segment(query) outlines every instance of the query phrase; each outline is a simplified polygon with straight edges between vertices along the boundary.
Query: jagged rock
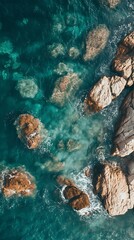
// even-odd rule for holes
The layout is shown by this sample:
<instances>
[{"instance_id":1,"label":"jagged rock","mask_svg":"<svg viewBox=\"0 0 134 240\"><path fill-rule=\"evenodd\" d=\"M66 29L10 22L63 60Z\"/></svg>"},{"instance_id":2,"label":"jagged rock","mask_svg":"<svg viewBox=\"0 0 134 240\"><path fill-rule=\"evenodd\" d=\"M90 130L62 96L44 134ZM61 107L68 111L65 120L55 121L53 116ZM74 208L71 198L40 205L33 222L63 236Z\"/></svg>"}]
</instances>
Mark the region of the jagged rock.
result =
<instances>
[{"instance_id":1,"label":"jagged rock","mask_svg":"<svg viewBox=\"0 0 134 240\"><path fill-rule=\"evenodd\" d=\"M19 137L24 144L30 149L32 149L37 148L42 141L43 139L44 129L43 125L40 121L39 119L33 117L32 115L28 114L21 114L17 119L14 124L15 124L17 132L18 137Z\"/></svg>"},{"instance_id":2,"label":"jagged rock","mask_svg":"<svg viewBox=\"0 0 134 240\"><path fill-rule=\"evenodd\" d=\"M120 125L117 131L115 136L114 143L113 155L117 155L121 157L128 155L134 151L134 90L130 92L130 93L126 98L126 99L121 108L122 117L121 118Z\"/></svg>"},{"instance_id":3,"label":"jagged rock","mask_svg":"<svg viewBox=\"0 0 134 240\"><path fill-rule=\"evenodd\" d=\"M115 8L120 2L120 0L101 0L102 3L105 4L111 8Z\"/></svg>"},{"instance_id":4,"label":"jagged rock","mask_svg":"<svg viewBox=\"0 0 134 240\"><path fill-rule=\"evenodd\" d=\"M78 187L72 186L68 186L64 189L63 193L64 197L69 200L69 205L72 207L76 210L80 210L86 207L90 206L89 198L87 194L77 188Z\"/></svg>"},{"instance_id":5,"label":"jagged rock","mask_svg":"<svg viewBox=\"0 0 134 240\"><path fill-rule=\"evenodd\" d=\"M115 164L109 163L103 163L101 167L101 171L97 179L97 183L95 187L96 189L96 193L98 193L99 194L105 208L111 216L121 215L126 213L129 208L131 208L129 190L126 177L122 171L120 167Z\"/></svg>"},{"instance_id":6,"label":"jagged rock","mask_svg":"<svg viewBox=\"0 0 134 240\"><path fill-rule=\"evenodd\" d=\"M14 195L21 196L29 196L33 194L35 190L36 186L34 182L33 181L33 177L28 173L22 170L17 169L14 169L7 171L4 175L2 191L5 197L10 197Z\"/></svg>"},{"instance_id":7,"label":"jagged rock","mask_svg":"<svg viewBox=\"0 0 134 240\"><path fill-rule=\"evenodd\" d=\"M92 59L98 55L105 47L107 43L109 36L110 33L108 29L105 25L99 25L97 28L92 31L89 32L86 40L86 52L83 58L84 58L85 61Z\"/></svg>"},{"instance_id":8,"label":"jagged rock","mask_svg":"<svg viewBox=\"0 0 134 240\"><path fill-rule=\"evenodd\" d=\"M113 61L113 67L116 72L117 72L128 81L128 85L131 86L133 83L134 82L132 74L133 74L134 70L134 31L133 31L124 38L119 45L116 55Z\"/></svg>"},{"instance_id":9,"label":"jagged rock","mask_svg":"<svg viewBox=\"0 0 134 240\"><path fill-rule=\"evenodd\" d=\"M81 83L81 81L77 74L73 73L71 73L64 76L62 77L57 80L55 86L53 93L50 99L51 102L56 104L60 106L63 106L68 99L72 97L72 94L76 94L75 93L78 89Z\"/></svg>"},{"instance_id":10,"label":"jagged rock","mask_svg":"<svg viewBox=\"0 0 134 240\"><path fill-rule=\"evenodd\" d=\"M75 186L75 184L72 180L65 177L61 175L57 177L57 182L61 185L74 186Z\"/></svg>"},{"instance_id":11,"label":"jagged rock","mask_svg":"<svg viewBox=\"0 0 134 240\"><path fill-rule=\"evenodd\" d=\"M122 92L125 87L126 83L126 80L123 78L118 76L108 77L105 76L101 78L89 93L87 98L85 101L85 103L89 106L91 110L95 111L99 111L101 110L110 104L112 101L114 99Z\"/></svg>"}]
</instances>

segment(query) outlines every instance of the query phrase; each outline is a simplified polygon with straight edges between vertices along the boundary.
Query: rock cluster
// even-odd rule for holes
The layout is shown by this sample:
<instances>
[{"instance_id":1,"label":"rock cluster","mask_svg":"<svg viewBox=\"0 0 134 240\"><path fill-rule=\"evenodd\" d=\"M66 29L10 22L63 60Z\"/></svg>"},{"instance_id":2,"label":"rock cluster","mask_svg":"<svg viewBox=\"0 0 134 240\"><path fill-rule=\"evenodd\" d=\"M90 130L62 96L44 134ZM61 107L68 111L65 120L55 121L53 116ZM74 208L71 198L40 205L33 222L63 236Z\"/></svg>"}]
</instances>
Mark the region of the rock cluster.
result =
<instances>
[{"instance_id":1,"label":"rock cluster","mask_svg":"<svg viewBox=\"0 0 134 240\"><path fill-rule=\"evenodd\" d=\"M14 195L21 196L31 196L34 192L36 188L36 186L34 182L33 181L33 177L28 173L22 170L18 169L11 169L13 170L8 170L4 175L3 183L2 192L3 193L5 197L10 197Z\"/></svg>"},{"instance_id":2,"label":"rock cluster","mask_svg":"<svg viewBox=\"0 0 134 240\"><path fill-rule=\"evenodd\" d=\"M114 71L118 72L119 76L106 77L106 76L102 77L89 93L85 101L85 102L89 107L92 111L100 111L111 103L113 99L115 99L122 92L126 85L131 86L134 84L134 32L132 32L124 38L124 39L120 44L114 60L113 61L113 65Z\"/></svg>"},{"instance_id":3,"label":"rock cluster","mask_svg":"<svg viewBox=\"0 0 134 240\"><path fill-rule=\"evenodd\" d=\"M64 189L63 193L64 197L68 200L69 200L69 205L72 207L76 210L80 210L86 207L90 206L89 198L88 195L76 187L74 186L68 186Z\"/></svg>"},{"instance_id":4,"label":"rock cluster","mask_svg":"<svg viewBox=\"0 0 134 240\"><path fill-rule=\"evenodd\" d=\"M100 173L97 178L95 189L97 194L98 193L102 201L105 208L111 216L121 215L126 213L129 209L133 208L134 202L134 191L130 190L132 189L134 190L134 181L129 184L127 179L120 167L113 163L103 163L101 167L101 169ZM130 186L130 184L131 185L131 189Z\"/></svg>"},{"instance_id":5,"label":"rock cluster","mask_svg":"<svg viewBox=\"0 0 134 240\"><path fill-rule=\"evenodd\" d=\"M99 25L97 28L92 31L89 32L86 40L86 52L83 58L84 58L85 61L90 60L97 56L105 47L107 43L109 36L110 33L109 32L108 28L104 25Z\"/></svg>"},{"instance_id":6,"label":"rock cluster","mask_svg":"<svg viewBox=\"0 0 134 240\"><path fill-rule=\"evenodd\" d=\"M121 157L123 157L130 154L134 151L134 90L132 90L126 98L121 108L121 115L122 113L120 124L115 136L114 143L113 155L117 155Z\"/></svg>"},{"instance_id":7,"label":"rock cluster","mask_svg":"<svg viewBox=\"0 0 134 240\"><path fill-rule=\"evenodd\" d=\"M63 106L65 103L67 99L68 101L71 96L72 98L72 94L76 94L75 93L78 89L81 83L81 81L77 74L73 73L70 73L58 79L56 82L54 90L50 100L51 102L57 104L59 106Z\"/></svg>"},{"instance_id":8,"label":"rock cluster","mask_svg":"<svg viewBox=\"0 0 134 240\"><path fill-rule=\"evenodd\" d=\"M43 125L40 121L39 119L33 117L32 115L28 114L21 114L14 123L16 127L17 133L18 136L21 140L29 149L33 149L37 148L42 141L43 139L42 137Z\"/></svg>"}]
</instances>

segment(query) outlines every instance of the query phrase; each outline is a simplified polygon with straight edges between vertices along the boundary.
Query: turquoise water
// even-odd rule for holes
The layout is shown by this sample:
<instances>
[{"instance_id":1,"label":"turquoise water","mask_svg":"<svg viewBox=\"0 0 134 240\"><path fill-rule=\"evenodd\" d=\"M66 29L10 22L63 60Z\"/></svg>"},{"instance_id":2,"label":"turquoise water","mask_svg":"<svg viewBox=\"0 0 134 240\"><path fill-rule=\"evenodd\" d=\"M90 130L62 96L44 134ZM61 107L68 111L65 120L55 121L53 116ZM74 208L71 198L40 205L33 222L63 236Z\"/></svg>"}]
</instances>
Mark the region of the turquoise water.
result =
<instances>
[{"instance_id":1,"label":"turquoise water","mask_svg":"<svg viewBox=\"0 0 134 240\"><path fill-rule=\"evenodd\" d=\"M22 166L34 176L37 187L37 191L35 196L31 198L14 198L6 199L0 196L0 240L76 240L118 240L123 239L130 240L134 238L134 212L130 211L123 216L111 218L106 214L99 201L92 193L92 185L83 173L83 169L88 166L92 168L97 161L104 159L122 161L118 158L111 158L110 154L112 143L114 128L119 118L119 107L124 97L130 89L126 89L116 101L100 113L92 115L85 115L83 109L83 101L88 91L98 80L100 76L114 74L110 69L111 61L116 51L117 44L121 38L131 31L134 27L134 4L133 0L122 0L122 2L117 8L112 10L99 4L98 0L74 0L70 1L52 0L25 1L19 0L0 0L0 100L1 104L0 119L0 148L1 158L0 168L9 167ZM13 124L18 115L22 113L29 113L40 119L47 129L47 135L44 142L38 150L29 150L22 144L18 138ZM79 187L88 192L91 197L91 201L90 216L84 216L72 210L62 199L56 179L60 173L75 180ZM61 76L68 72L76 72L83 81L77 92L62 108L50 103L50 97L54 88L55 81ZM107 45L103 52L90 62L85 63L82 59L84 48L85 37L88 31L96 27L99 24L106 24L110 31L110 37ZM22 98L16 88L18 81L23 79L33 79L38 87L38 92L34 98ZM69 152L67 145L69 139L73 140L79 145L79 149ZM71 47L78 48L79 52L78 58L74 59L69 56L68 52ZM56 158L58 162L63 162L64 167L61 171L57 171L51 168ZM52 51L56 46L60 46L60 54L54 56ZM66 64L66 69L62 70L58 67L60 63ZM64 149L58 147L61 140L64 145Z\"/></svg>"}]
</instances>

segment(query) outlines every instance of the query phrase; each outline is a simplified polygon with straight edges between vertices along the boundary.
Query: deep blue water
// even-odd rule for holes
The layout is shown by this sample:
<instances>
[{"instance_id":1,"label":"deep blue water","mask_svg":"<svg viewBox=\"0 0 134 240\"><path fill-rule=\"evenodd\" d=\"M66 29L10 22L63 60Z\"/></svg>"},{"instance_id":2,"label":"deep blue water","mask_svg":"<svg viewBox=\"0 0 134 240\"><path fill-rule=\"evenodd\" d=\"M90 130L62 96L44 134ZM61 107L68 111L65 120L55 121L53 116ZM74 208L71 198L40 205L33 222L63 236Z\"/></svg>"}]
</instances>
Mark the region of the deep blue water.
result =
<instances>
[{"instance_id":1,"label":"deep blue water","mask_svg":"<svg viewBox=\"0 0 134 240\"><path fill-rule=\"evenodd\" d=\"M134 29L134 0L122 0L122 3L114 9L110 9L101 5L98 0L74 0L70 1L66 0L40 0L36 1L8 0L0 0L0 101L1 105L0 116L0 165L1 169L5 166L11 168L17 166L22 166L34 176L37 187L37 192L35 196L31 198L15 198L5 199L1 194L0 199L0 240L113 240L119 240L123 239L130 240L134 238L134 214L132 210L123 216L113 218L109 217L101 206L99 200L92 195L92 186L84 176L83 169L88 166L92 167L98 161L102 159L122 161L119 159L111 158L110 154L112 143L114 129L119 117L119 107L124 97L129 90L125 90L118 99L114 101L111 105L101 112L91 116L83 114L83 101L90 88L96 83L101 76L113 74L110 67L112 59L116 51L117 43L128 33ZM36 150L29 150L22 144L18 138L13 124L18 115L22 113L29 113L40 119L45 126L48 132L45 140L41 147ZM82 216L73 210L64 203L59 192L59 187L56 181L56 177L61 174L76 180L77 184L91 195L91 216ZM59 77L65 75L68 71L72 71L78 74L82 81L82 84L77 92L62 108L50 103L50 97L53 91L55 82ZM110 31L110 36L106 48L94 60L85 63L82 58L84 51L85 38L89 30L93 29L100 24L105 24ZM32 78L38 87L38 94L33 98L22 98L16 88L18 81ZM49 161L53 166L54 157L65 164L62 171L54 171L45 165ZM66 146L69 139L73 139L81 146L79 150L75 151L69 152ZM68 54L70 47L78 48L80 54L77 59L72 59ZM58 45L62 49L61 54L56 57L52 56L52 49ZM60 63L66 64L67 70L61 71L58 67ZM62 150L58 148L58 143L62 140L66 148Z\"/></svg>"}]
</instances>

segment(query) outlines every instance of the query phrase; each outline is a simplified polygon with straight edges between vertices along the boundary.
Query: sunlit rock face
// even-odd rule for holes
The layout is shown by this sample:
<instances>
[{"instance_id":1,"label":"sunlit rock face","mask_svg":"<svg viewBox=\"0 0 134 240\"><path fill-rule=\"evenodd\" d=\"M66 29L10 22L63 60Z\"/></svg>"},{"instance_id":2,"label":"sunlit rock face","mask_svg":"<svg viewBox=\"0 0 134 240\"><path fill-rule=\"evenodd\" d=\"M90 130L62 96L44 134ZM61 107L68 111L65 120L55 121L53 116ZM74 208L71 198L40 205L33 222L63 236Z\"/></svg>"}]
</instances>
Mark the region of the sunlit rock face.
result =
<instances>
[{"instance_id":1,"label":"sunlit rock face","mask_svg":"<svg viewBox=\"0 0 134 240\"><path fill-rule=\"evenodd\" d=\"M57 104L58 106L62 106L70 99L68 98L72 98L72 95L75 94L79 87L81 83L81 81L77 74L75 73L70 73L60 78L56 81L55 87L52 95L50 99L51 102Z\"/></svg>"},{"instance_id":2,"label":"sunlit rock face","mask_svg":"<svg viewBox=\"0 0 134 240\"><path fill-rule=\"evenodd\" d=\"M105 47L107 43L109 36L110 33L108 29L105 25L99 25L97 28L89 32L87 37L86 40L86 51L84 57L83 57L85 61L91 60L92 59L98 55Z\"/></svg>"},{"instance_id":3,"label":"sunlit rock face","mask_svg":"<svg viewBox=\"0 0 134 240\"><path fill-rule=\"evenodd\" d=\"M5 197L10 197L15 195L16 196L30 196L34 194L36 187L35 182L34 184L33 178L29 173L24 171L25 170L19 169L13 169L5 172L3 179L2 193L3 193Z\"/></svg>"},{"instance_id":4,"label":"sunlit rock face","mask_svg":"<svg viewBox=\"0 0 134 240\"><path fill-rule=\"evenodd\" d=\"M90 108L93 111L99 111L101 110L110 104L114 98L115 99L118 95L119 96L121 92L122 92L126 85L126 80L122 77L117 76L109 77L108 77L105 76L100 79L89 93L85 102Z\"/></svg>"},{"instance_id":5,"label":"sunlit rock face","mask_svg":"<svg viewBox=\"0 0 134 240\"><path fill-rule=\"evenodd\" d=\"M16 88L16 90L18 90L20 94L23 98L34 98L38 92L38 87L35 83L33 79L26 79L18 81Z\"/></svg>"},{"instance_id":6,"label":"sunlit rock face","mask_svg":"<svg viewBox=\"0 0 134 240\"><path fill-rule=\"evenodd\" d=\"M116 155L122 157L128 155L134 151L134 113L134 90L130 92L130 93L126 98L121 108L121 113L122 115L118 130L117 130L115 135L114 144L113 155Z\"/></svg>"},{"instance_id":7,"label":"sunlit rock face","mask_svg":"<svg viewBox=\"0 0 134 240\"><path fill-rule=\"evenodd\" d=\"M120 43L118 47L116 55L114 60L113 61L113 66L114 70L120 74L123 77L128 80L127 81L129 86L133 85L134 81L134 31L133 31L124 38Z\"/></svg>"},{"instance_id":8,"label":"sunlit rock face","mask_svg":"<svg viewBox=\"0 0 134 240\"><path fill-rule=\"evenodd\" d=\"M69 205L75 209L76 210L80 210L86 207L90 206L89 198L87 194L77 188L78 187L72 186L68 186L64 189L63 193L64 197L68 200L69 200Z\"/></svg>"},{"instance_id":9,"label":"sunlit rock face","mask_svg":"<svg viewBox=\"0 0 134 240\"><path fill-rule=\"evenodd\" d=\"M32 115L28 114L21 114L17 119L14 124L15 124L17 132L18 138L30 149L34 149L38 147L42 141L44 136L43 137L44 132L44 128L42 123L41 123L39 119L33 117Z\"/></svg>"},{"instance_id":10,"label":"sunlit rock face","mask_svg":"<svg viewBox=\"0 0 134 240\"><path fill-rule=\"evenodd\" d=\"M108 162L102 164L100 173L98 176L95 188L97 194L99 194L105 208L111 216L121 215L126 213L128 209L132 208L131 197L129 191L129 187L126 176L124 174L120 167L118 166L114 163L108 163Z\"/></svg>"}]
</instances>

